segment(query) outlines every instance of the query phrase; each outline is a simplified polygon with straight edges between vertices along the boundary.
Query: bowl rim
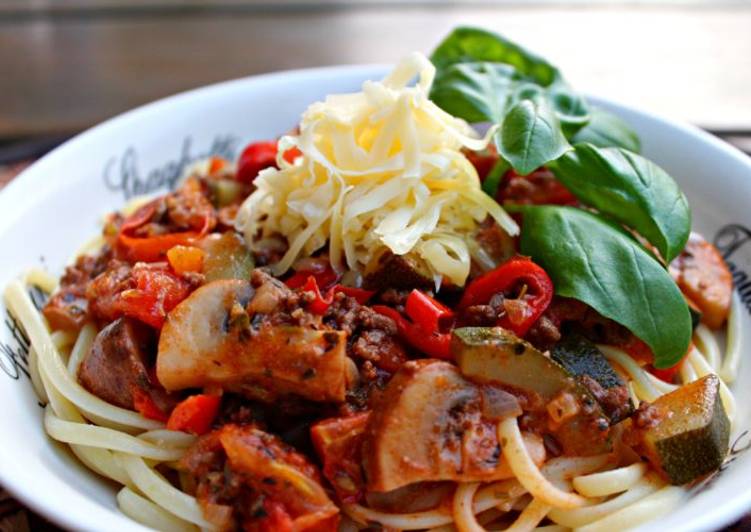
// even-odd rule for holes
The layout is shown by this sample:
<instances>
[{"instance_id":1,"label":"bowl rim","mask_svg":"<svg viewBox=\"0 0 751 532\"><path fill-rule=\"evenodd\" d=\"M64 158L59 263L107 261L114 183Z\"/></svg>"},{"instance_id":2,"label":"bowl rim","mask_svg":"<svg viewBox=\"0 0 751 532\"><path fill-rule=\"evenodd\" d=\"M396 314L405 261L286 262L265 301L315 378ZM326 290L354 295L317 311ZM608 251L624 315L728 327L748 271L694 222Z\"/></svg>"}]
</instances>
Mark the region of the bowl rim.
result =
<instances>
[{"instance_id":1,"label":"bowl rim","mask_svg":"<svg viewBox=\"0 0 751 532\"><path fill-rule=\"evenodd\" d=\"M179 104L187 100L247 84L275 83L281 79L297 78L306 79L346 75L362 77L363 81L385 73L391 66L381 63L324 66L277 71L231 79L180 92L136 107L107 119L75 135L33 163L8 183L0 192L0 212L4 213L1 225L12 224L18 213L26 209L25 202L17 200L33 193L37 179L33 176L46 166L52 166L69 151L75 151L78 145L108 129L122 126L131 121L137 121L156 108ZM18 469L0 467L0 486L28 508L62 527L70 529L101 529L101 523L98 513L70 512L62 501L50 496L39 497L38 478L10 474ZM626 105L602 96L595 96L585 93L587 101L615 110L616 114L632 114L679 131L719 150L723 156L734 160L751 170L751 158L733 146L694 125L630 104ZM751 509L751 490L737 492L723 503L712 508L690 523L687 529L694 530L716 529L732 522ZM134 529L147 529L123 514L123 518L129 520ZM88 495L81 493L81 497L90 503L99 506Z\"/></svg>"}]
</instances>

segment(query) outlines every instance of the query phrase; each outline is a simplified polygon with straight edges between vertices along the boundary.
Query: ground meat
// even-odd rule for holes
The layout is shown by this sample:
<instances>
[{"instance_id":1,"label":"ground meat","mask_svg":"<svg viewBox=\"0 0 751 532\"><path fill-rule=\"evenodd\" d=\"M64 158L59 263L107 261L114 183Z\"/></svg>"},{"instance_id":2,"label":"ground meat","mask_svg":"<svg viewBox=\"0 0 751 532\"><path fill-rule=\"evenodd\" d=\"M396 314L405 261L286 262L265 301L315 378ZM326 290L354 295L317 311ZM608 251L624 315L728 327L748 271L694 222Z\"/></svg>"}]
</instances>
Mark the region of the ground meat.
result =
<instances>
[{"instance_id":1,"label":"ground meat","mask_svg":"<svg viewBox=\"0 0 751 532\"><path fill-rule=\"evenodd\" d=\"M491 327L497 325L498 321L505 313L504 296L501 292L492 296L487 304L481 305L472 305L463 310L458 319L459 325L466 326Z\"/></svg>"},{"instance_id":2,"label":"ground meat","mask_svg":"<svg viewBox=\"0 0 751 532\"><path fill-rule=\"evenodd\" d=\"M406 301L411 291L409 290L400 290L393 288L389 288L376 295L376 300L380 303L384 304L393 308L400 312L404 312Z\"/></svg>"},{"instance_id":3,"label":"ground meat","mask_svg":"<svg viewBox=\"0 0 751 532\"><path fill-rule=\"evenodd\" d=\"M108 265L106 270L96 277L86 288L86 297L89 302L91 315L95 320L109 322L119 317L120 313L113 312L116 307L115 301L120 297L120 293L126 290L135 288L135 284L131 275L131 267L128 263L113 259Z\"/></svg>"},{"instance_id":4,"label":"ground meat","mask_svg":"<svg viewBox=\"0 0 751 532\"><path fill-rule=\"evenodd\" d=\"M60 289L52 296L44 307L43 312L53 330L63 329L77 331L90 319L89 310L89 305L86 295L87 286L94 278L104 271L112 256L112 252L110 246L105 246L97 255L81 255L73 266L67 267L60 283Z\"/></svg>"},{"instance_id":5,"label":"ground meat","mask_svg":"<svg viewBox=\"0 0 751 532\"><path fill-rule=\"evenodd\" d=\"M407 359L406 352L398 338L396 326L393 320L376 312L368 306L361 305L354 299L339 292L334 296L334 300L324 317L324 323L335 329L345 331L348 335L348 354L357 361L369 361L375 366L390 373L396 372Z\"/></svg>"},{"instance_id":6,"label":"ground meat","mask_svg":"<svg viewBox=\"0 0 751 532\"><path fill-rule=\"evenodd\" d=\"M581 375L577 378L593 395L602 408L604 413L612 420L621 420L628 416L632 410L632 406L629 392L626 385L616 386L612 386L608 388L604 388L594 379L587 375Z\"/></svg>"},{"instance_id":7,"label":"ground meat","mask_svg":"<svg viewBox=\"0 0 751 532\"><path fill-rule=\"evenodd\" d=\"M544 315L550 318L554 323L558 323L564 332L573 332L581 334L592 342L613 345L624 345L633 337L629 330L614 321L604 317L587 305L577 300L556 296Z\"/></svg>"},{"instance_id":8,"label":"ground meat","mask_svg":"<svg viewBox=\"0 0 751 532\"><path fill-rule=\"evenodd\" d=\"M272 325L292 325L304 327L319 327L319 318L306 311L306 307L316 296L311 292L292 290L279 280L270 275L261 269L255 269L251 274L251 283L257 293L248 308L248 312L254 315L254 319L268 320Z\"/></svg>"},{"instance_id":9,"label":"ground meat","mask_svg":"<svg viewBox=\"0 0 751 532\"><path fill-rule=\"evenodd\" d=\"M545 315L543 315L534 323L527 333L525 337L528 341L541 351L546 351L552 348L562 337L560 330L550 318Z\"/></svg>"}]
</instances>

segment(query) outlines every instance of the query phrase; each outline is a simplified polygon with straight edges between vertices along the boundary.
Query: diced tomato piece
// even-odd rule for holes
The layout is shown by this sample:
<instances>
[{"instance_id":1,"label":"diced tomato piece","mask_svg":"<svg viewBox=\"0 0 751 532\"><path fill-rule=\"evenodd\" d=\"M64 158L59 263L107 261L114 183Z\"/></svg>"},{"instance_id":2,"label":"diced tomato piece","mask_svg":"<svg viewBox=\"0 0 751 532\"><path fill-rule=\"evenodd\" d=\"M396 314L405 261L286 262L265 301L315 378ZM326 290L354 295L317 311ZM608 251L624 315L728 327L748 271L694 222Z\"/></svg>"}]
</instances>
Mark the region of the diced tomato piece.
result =
<instances>
[{"instance_id":1,"label":"diced tomato piece","mask_svg":"<svg viewBox=\"0 0 751 532\"><path fill-rule=\"evenodd\" d=\"M217 415L221 399L218 395L212 395L203 394L191 396L179 403L172 412L167 422L167 429L172 430L185 432L197 435L203 435L209 431L213 422Z\"/></svg>"},{"instance_id":2,"label":"diced tomato piece","mask_svg":"<svg viewBox=\"0 0 751 532\"><path fill-rule=\"evenodd\" d=\"M113 301L113 306L115 313L132 317L140 320L158 329L161 328L168 312L189 295L190 289L188 283L163 267L158 267L138 263L131 272L136 287L122 292Z\"/></svg>"},{"instance_id":3,"label":"diced tomato piece","mask_svg":"<svg viewBox=\"0 0 751 532\"><path fill-rule=\"evenodd\" d=\"M364 492L364 481L361 465L361 446L362 440L369 416L369 412L364 412L351 417L341 418L331 418L320 421L311 427L311 436L315 449L323 464L323 474L330 482L342 502L349 503L357 502L362 496Z\"/></svg>"},{"instance_id":4,"label":"diced tomato piece","mask_svg":"<svg viewBox=\"0 0 751 532\"><path fill-rule=\"evenodd\" d=\"M137 386L132 386L132 393L135 409L145 417L149 419L163 422L167 421L168 417L156 404L152 398L148 393Z\"/></svg>"},{"instance_id":5,"label":"diced tomato piece","mask_svg":"<svg viewBox=\"0 0 751 532\"><path fill-rule=\"evenodd\" d=\"M251 184L260 171L266 168L276 166L277 145L277 141L260 141L248 145L241 154L238 161L236 179L241 182Z\"/></svg>"}]
</instances>

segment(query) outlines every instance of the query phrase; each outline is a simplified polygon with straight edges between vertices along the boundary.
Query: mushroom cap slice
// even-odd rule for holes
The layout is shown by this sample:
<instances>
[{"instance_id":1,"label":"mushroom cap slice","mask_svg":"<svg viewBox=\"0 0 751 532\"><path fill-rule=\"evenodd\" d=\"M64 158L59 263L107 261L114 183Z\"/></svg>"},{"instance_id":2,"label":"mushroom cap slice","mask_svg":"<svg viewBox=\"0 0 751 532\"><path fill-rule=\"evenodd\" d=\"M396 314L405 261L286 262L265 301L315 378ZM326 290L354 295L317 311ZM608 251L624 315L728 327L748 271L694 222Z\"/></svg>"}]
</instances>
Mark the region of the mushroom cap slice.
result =
<instances>
[{"instance_id":1,"label":"mushroom cap slice","mask_svg":"<svg viewBox=\"0 0 751 532\"><path fill-rule=\"evenodd\" d=\"M465 379L454 365L443 361L429 359L406 362L389 383L373 408L363 443L363 462L369 490L383 492L417 482L449 480L460 481L485 481L509 478L513 476L502 457L495 430L498 419L489 419L488 414L494 410L483 406L483 400L497 399L499 394L486 394L481 387ZM541 438L527 434L526 439L531 454L536 461L543 462L545 453ZM519 415L518 404L515 411L509 409L507 415Z\"/></svg>"},{"instance_id":2,"label":"mushroom cap slice","mask_svg":"<svg viewBox=\"0 0 751 532\"><path fill-rule=\"evenodd\" d=\"M216 385L262 400L271 401L281 395L294 394L318 401L344 402L350 368L346 353L346 336L345 332L273 323L270 315L260 314L252 316L247 313L254 299L265 292L261 289L254 291L249 282L240 280L218 280L200 287L171 312L161 332L157 358L157 378L168 391Z\"/></svg>"}]
</instances>

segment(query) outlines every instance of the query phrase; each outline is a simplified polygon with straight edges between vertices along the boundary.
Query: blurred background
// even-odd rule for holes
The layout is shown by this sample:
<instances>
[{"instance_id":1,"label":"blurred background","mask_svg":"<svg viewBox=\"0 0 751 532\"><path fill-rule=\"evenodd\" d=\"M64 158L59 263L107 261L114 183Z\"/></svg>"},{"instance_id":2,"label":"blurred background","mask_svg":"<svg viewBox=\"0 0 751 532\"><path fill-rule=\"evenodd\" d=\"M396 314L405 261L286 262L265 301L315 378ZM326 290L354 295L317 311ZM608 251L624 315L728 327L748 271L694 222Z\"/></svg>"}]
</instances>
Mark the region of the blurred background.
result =
<instances>
[{"instance_id":1,"label":"blurred background","mask_svg":"<svg viewBox=\"0 0 751 532\"><path fill-rule=\"evenodd\" d=\"M500 32L545 56L559 66L579 91L607 96L696 124L725 137L751 152L746 135L751 129L751 0L646 0L631 2L540 0L526 1L397 1L227 0L0 0L0 164L32 155L100 121L145 102L208 83L270 71L340 63L392 62L413 49L428 53L451 28L459 24L479 25Z\"/></svg>"}]
</instances>

